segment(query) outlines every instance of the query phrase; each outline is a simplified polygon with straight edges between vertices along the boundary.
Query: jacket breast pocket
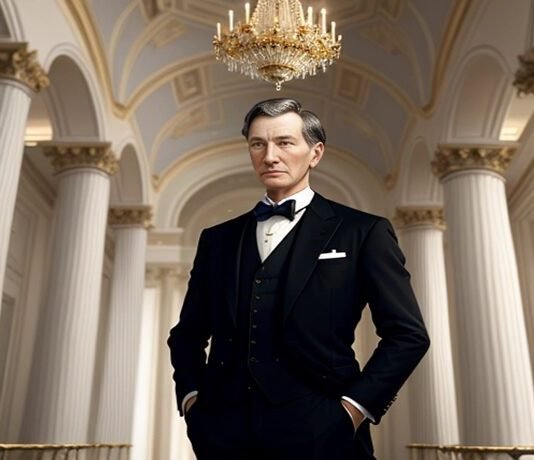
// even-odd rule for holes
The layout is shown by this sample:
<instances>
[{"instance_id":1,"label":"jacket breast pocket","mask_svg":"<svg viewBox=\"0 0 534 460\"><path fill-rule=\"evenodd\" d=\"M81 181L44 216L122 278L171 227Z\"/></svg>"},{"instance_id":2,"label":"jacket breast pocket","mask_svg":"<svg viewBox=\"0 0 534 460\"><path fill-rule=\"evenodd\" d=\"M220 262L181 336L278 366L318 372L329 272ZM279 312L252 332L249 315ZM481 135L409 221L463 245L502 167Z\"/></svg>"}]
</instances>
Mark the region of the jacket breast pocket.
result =
<instances>
[{"instance_id":1,"label":"jacket breast pocket","mask_svg":"<svg viewBox=\"0 0 534 460\"><path fill-rule=\"evenodd\" d=\"M348 258L336 258L334 259L322 259L318 261L316 272L318 276L326 285L326 287L335 288L342 286L346 281L350 271L350 263Z\"/></svg>"}]
</instances>

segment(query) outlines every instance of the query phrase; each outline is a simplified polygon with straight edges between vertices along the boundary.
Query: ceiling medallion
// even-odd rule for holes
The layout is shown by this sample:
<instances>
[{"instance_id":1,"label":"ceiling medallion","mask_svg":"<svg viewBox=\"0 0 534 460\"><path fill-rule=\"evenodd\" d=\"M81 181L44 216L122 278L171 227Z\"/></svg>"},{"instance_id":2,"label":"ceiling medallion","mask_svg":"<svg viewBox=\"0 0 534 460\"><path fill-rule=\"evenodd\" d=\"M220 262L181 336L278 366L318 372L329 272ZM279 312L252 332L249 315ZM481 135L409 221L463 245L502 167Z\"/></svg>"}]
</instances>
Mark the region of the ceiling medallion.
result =
<instances>
[{"instance_id":1,"label":"ceiling medallion","mask_svg":"<svg viewBox=\"0 0 534 460\"><path fill-rule=\"evenodd\" d=\"M250 13L250 3L245 3L245 20L234 25L234 11L230 9L228 29L223 31L220 23L217 23L217 33L213 40L214 50L216 58L228 66L228 70L234 72L238 71L253 79L260 78L274 84L279 92L283 83L296 78L304 78L315 75L318 69L324 70L340 57L342 35L336 36L336 24L332 21L330 31L327 30L326 11L324 7L320 12L319 23L314 23L313 7L308 7L306 18L301 3L297 0L259 0L252 15Z\"/></svg>"}]
</instances>

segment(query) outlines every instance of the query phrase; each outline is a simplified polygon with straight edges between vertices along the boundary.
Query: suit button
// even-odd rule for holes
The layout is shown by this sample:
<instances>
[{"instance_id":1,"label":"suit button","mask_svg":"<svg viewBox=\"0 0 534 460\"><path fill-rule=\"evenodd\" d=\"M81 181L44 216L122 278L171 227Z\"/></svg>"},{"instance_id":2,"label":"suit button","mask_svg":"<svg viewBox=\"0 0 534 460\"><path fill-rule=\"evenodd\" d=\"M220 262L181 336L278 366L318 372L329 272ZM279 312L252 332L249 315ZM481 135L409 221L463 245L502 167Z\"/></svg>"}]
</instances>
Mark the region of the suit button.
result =
<instances>
[{"instance_id":1,"label":"suit button","mask_svg":"<svg viewBox=\"0 0 534 460\"><path fill-rule=\"evenodd\" d=\"M275 360L276 363L279 363L280 362L280 358L276 357Z\"/></svg>"},{"instance_id":2,"label":"suit button","mask_svg":"<svg viewBox=\"0 0 534 460\"><path fill-rule=\"evenodd\" d=\"M322 375L321 377L322 379L326 379L328 377L326 375Z\"/></svg>"},{"instance_id":3,"label":"suit button","mask_svg":"<svg viewBox=\"0 0 534 460\"><path fill-rule=\"evenodd\" d=\"M224 361L220 361L220 366L224 366Z\"/></svg>"},{"instance_id":4,"label":"suit button","mask_svg":"<svg viewBox=\"0 0 534 460\"><path fill-rule=\"evenodd\" d=\"M253 324L252 327L254 329L258 328L257 327L257 325Z\"/></svg>"},{"instance_id":5,"label":"suit button","mask_svg":"<svg viewBox=\"0 0 534 460\"><path fill-rule=\"evenodd\" d=\"M252 340L251 339L250 344L255 345L257 343L256 340Z\"/></svg>"},{"instance_id":6,"label":"suit button","mask_svg":"<svg viewBox=\"0 0 534 460\"><path fill-rule=\"evenodd\" d=\"M259 300L262 298L260 296L256 295L255 298L255 300Z\"/></svg>"},{"instance_id":7,"label":"suit button","mask_svg":"<svg viewBox=\"0 0 534 460\"><path fill-rule=\"evenodd\" d=\"M233 341L233 338L229 338L228 341L230 343L234 342Z\"/></svg>"},{"instance_id":8,"label":"suit button","mask_svg":"<svg viewBox=\"0 0 534 460\"><path fill-rule=\"evenodd\" d=\"M260 283L261 285L262 281L261 279L257 279L256 278L255 283L259 285Z\"/></svg>"},{"instance_id":9,"label":"suit button","mask_svg":"<svg viewBox=\"0 0 534 460\"><path fill-rule=\"evenodd\" d=\"M255 363L260 362L256 359L258 358L252 357L251 356L250 361L251 363Z\"/></svg>"},{"instance_id":10,"label":"suit button","mask_svg":"<svg viewBox=\"0 0 534 460\"><path fill-rule=\"evenodd\" d=\"M253 313L258 313L258 310L257 309L253 309Z\"/></svg>"}]
</instances>

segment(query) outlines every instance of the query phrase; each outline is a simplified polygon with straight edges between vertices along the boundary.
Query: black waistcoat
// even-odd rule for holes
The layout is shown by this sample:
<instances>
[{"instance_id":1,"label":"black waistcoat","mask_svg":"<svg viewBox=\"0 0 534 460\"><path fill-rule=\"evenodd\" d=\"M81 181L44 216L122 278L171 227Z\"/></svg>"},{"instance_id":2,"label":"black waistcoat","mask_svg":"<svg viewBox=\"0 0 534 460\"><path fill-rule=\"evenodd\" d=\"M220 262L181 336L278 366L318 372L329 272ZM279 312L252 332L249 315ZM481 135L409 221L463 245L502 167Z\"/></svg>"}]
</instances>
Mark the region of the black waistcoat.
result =
<instances>
[{"instance_id":1,"label":"black waistcoat","mask_svg":"<svg viewBox=\"0 0 534 460\"><path fill-rule=\"evenodd\" d=\"M244 236L239 276L239 297L237 323L238 329L239 369L243 380L248 380L247 387L254 383L271 403L275 404L291 400L311 391L292 370L284 349L282 337L282 302L285 286L287 269L292 247L298 232L298 223L262 264L257 247L255 222L248 226Z\"/></svg>"}]
</instances>

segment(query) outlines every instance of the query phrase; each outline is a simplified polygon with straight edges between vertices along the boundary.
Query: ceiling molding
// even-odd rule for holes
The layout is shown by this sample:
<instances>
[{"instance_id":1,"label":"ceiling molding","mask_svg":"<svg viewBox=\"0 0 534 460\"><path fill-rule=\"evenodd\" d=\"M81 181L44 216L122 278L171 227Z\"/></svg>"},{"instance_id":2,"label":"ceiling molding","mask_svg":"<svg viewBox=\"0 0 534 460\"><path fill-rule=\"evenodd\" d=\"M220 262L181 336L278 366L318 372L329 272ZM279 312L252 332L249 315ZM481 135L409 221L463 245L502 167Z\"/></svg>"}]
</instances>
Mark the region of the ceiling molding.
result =
<instances>
[{"instance_id":1,"label":"ceiling molding","mask_svg":"<svg viewBox=\"0 0 534 460\"><path fill-rule=\"evenodd\" d=\"M126 119L128 111L125 106L116 101L114 97L111 75L106 57L106 54L102 46L96 26L90 12L86 6L84 0L63 0L69 12L74 23L75 23L95 68L97 76L103 87L107 102L114 115L121 119Z\"/></svg>"},{"instance_id":2,"label":"ceiling molding","mask_svg":"<svg viewBox=\"0 0 534 460\"><path fill-rule=\"evenodd\" d=\"M454 10L449 20L444 37L441 41L440 47L432 78L432 89L429 101L421 109L427 119L433 115L438 97L441 91L448 64L449 64L451 56L459 37L459 33L465 22L470 9L477 0L457 0Z\"/></svg>"},{"instance_id":3,"label":"ceiling molding","mask_svg":"<svg viewBox=\"0 0 534 460\"><path fill-rule=\"evenodd\" d=\"M97 70L98 76L104 86L106 95L115 115L122 119L130 117L132 113L148 95L155 91L162 85L173 79L176 74L184 71L184 66L190 69L195 66L209 62L215 62L211 51L198 55L191 59L174 63L161 69L139 85L126 102L122 103L117 101L114 96L110 72L105 53L100 42L97 27L86 5L84 0L64 0L85 42ZM432 115L450 57L459 33L471 5L475 0L458 0L449 20L444 37L441 44L436 65L434 67L430 99L424 106L418 107L403 90L399 88L396 82L359 62L347 60L353 68L357 68L361 73L382 86L412 111L422 117L428 118Z\"/></svg>"},{"instance_id":4,"label":"ceiling molding","mask_svg":"<svg viewBox=\"0 0 534 460\"><path fill-rule=\"evenodd\" d=\"M160 33L178 20L177 16L165 14L157 17L148 23L145 28L129 48L124 64L121 70L118 91L118 99L124 101L128 99L127 90L129 79L132 74L132 70L135 66L138 58L148 44L156 40ZM179 23L179 33L184 34L186 29L182 21Z\"/></svg>"},{"instance_id":5,"label":"ceiling molding","mask_svg":"<svg viewBox=\"0 0 534 460\"><path fill-rule=\"evenodd\" d=\"M135 2L128 5L119 16L113 28L110 39L109 44L108 50L109 54L109 62L114 62L115 58L115 53L120 39L123 31L126 25L130 15L136 10L137 6Z\"/></svg>"}]
</instances>

